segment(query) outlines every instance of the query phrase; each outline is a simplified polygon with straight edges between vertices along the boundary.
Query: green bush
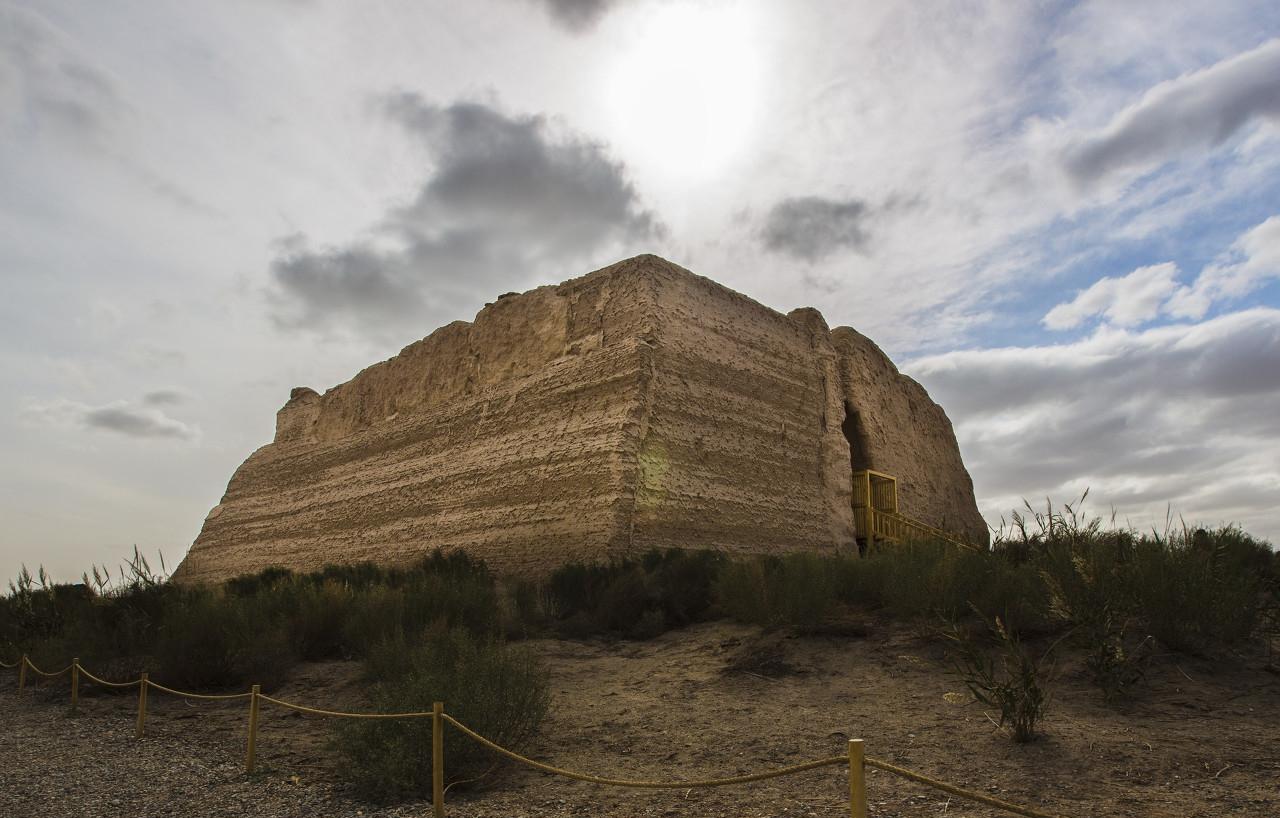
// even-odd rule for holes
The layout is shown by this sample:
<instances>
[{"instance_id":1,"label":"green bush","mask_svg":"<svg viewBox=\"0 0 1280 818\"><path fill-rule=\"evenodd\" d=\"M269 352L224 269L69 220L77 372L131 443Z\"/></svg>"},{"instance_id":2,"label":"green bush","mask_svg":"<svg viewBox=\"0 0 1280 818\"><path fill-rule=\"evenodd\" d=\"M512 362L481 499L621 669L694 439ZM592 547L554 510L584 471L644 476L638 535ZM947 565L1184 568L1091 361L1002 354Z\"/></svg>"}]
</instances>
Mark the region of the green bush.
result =
<instances>
[{"instance_id":1,"label":"green bush","mask_svg":"<svg viewBox=\"0 0 1280 818\"><path fill-rule=\"evenodd\" d=\"M546 607L558 631L571 636L602 634L619 635L637 639L651 638L671 628L687 625L707 616L712 603L712 586L723 562L722 556L710 551L654 550L645 553L639 560L621 560L606 564L570 563L553 572L545 586Z\"/></svg>"},{"instance_id":2,"label":"green bush","mask_svg":"<svg viewBox=\"0 0 1280 818\"><path fill-rule=\"evenodd\" d=\"M1034 659L1014 634L1010 632L998 617L985 623L998 644L995 656L982 648L954 624L945 633L955 647L954 668L975 698L983 704L998 709L1000 715L999 726L1007 728L1013 741L1020 743L1031 741L1037 736L1036 728L1043 716L1048 699L1049 674L1047 661L1057 642L1038 659Z\"/></svg>"},{"instance_id":3,"label":"green bush","mask_svg":"<svg viewBox=\"0 0 1280 818\"><path fill-rule=\"evenodd\" d=\"M549 706L548 673L532 652L522 646L511 647L488 637L478 637L458 627L434 631L425 641L415 643L400 637L386 641L372 650L366 660L366 677L372 684L369 694L371 709L378 712L429 712L434 701L443 701L448 714L482 735L519 753L538 732ZM340 721L335 726L335 744L345 761L343 768L361 795L383 802L430 795L432 772L432 727L430 718ZM497 766L498 759L489 751L451 727L445 735L445 775L448 783L479 783Z\"/></svg>"},{"instance_id":4,"label":"green bush","mask_svg":"<svg viewBox=\"0 0 1280 818\"><path fill-rule=\"evenodd\" d=\"M238 576L226 581L224 587L228 594L235 596L254 596L260 593L272 590L283 582L293 577L293 572L288 569L277 566L271 566L257 573Z\"/></svg>"},{"instance_id":5,"label":"green bush","mask_svg":"<svg viewBox=\"0 0 1280 818\"><path fill-rule=\"evenodd\" d=\"M1130 576L1130 587L1133 601L1151 634L1167 647L1189 653L1204 653L1216 647L1238 643L1253 634L1259 622L1262 587L1260 577L1243 569L1239 562L1216 558L1214 551L1201 550L1186 542L1143 540L1135 549Z\"/></svg>"},{"instance_id":6,"label":"green bush","mask_svg":"<svg viewBox=\"0 0 1280 818\"><path fill-rule=\"evenodd\" d=\"M833 570L834 560L815 554L800 552L779 556L764 556L729 562L722 567L715 585L715 593L723 610L735 619L768 627L787 627L802 632L813 632L833 609L836 601L838 572Z\"/></svg>"},{"instance_id":7,"label":"green bush","mask_svg":"<svg viewBox=\"0 0 1280 818\"><path fill-rule=\"evenodd\" d=\"M327 579L319 584L306 583L293 589L292 610L286 615L287 627L291 642L301 658L309 661L345 658L349 653L343 630L357 606L357 597L350 587L335 579Z\"/></svg>"},{"instance_id":8,"label":"green bush","mask_svg":"<svg viewBox=\"0 0 1280 818\"><path fill-rule=\"evenodd\" d=\"M1129 637L1127 622L1108 619L1100 622L1088 633L1085 660L1085 666L1091 680L1102 691L1106 701L1113 702L1131 695L1135 686L1144 679L1148 666L1153 654L1153 638L1149 636L1135 641Z\"/></svg>"},{"instance_id":9,"label":"green bush","mask_svg":"<svg viewBox=\"0 0 1280 818\"><path fill-rule=\"evenodd\" d=\"M253 683L270 690L279 684L296 659L286 626L263 614L263 605L253 598L243 599L223 595L221 591L200 588L192 590L174 598L166 609L153 655L159 666L152 671L155 678L166 685L191 690L246 688Z\"/></svg>"}]
</instances>

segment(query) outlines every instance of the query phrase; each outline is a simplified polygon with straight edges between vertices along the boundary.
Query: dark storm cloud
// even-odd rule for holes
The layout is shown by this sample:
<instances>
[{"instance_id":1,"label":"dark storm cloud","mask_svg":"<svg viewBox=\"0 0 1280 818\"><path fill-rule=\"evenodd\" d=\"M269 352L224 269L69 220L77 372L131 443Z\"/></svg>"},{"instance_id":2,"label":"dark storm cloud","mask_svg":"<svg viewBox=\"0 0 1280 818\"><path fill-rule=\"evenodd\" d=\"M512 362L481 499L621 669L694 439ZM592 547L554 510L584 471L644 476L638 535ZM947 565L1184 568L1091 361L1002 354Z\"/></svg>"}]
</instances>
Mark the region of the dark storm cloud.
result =
<instances>
[{"instance_id":1,"label":"dark storm cloud","mask_svg":"<svg viewBox=\"0 0 1280 818\"><path fill-rule=\"evenodd\" d=\"M620 0L533 0L544 7L555 21L572 32L579 33L591 29L609 11L618 4Z\"/></svg>"},{"instance_id":2,"label":"dark storm cloud","mask_svg":"<svg viewBox=\"0 0 1280 818\"><path fill-rule=\"evenodd\" d=\"M383 244L366 241L316 251L295 236L272 265L272 276L279 287L277 319L284 325L344 325L377 333L387 323L416 319L429 326L429 313L448 315L478 295L487 295L504 280L554 265L576 263L604 247L641 241L661 235L663 229L653 214L643 209L623 166L609 157L604 147L577 134L558 131L541 116L512 116L479 102L457 102L443 107L403 92L385 99L382 110L423 143L431 157L431 170L410 203L387 213L376 226Z\"/></svg>"},{"instance_id":3,"label":"dark storm cloud","mask_svg":"<svg viewBox=\"0 0 1280 818\"><path fill-rule=\"evenodd\" d=\"M135 437L191 439L195 432L187 425L166 416L161 412L136 409L123 405L103 407L88 410L84 416L84 424L89 427L108 430Z\"/></svg>"},{"instance_id":4,"label":"dark storm cloud","mask_svg":"<svg viewBox=\"0 0 1280 818\"><path fill-rule=\"evenodd\" d=\"M842 249L864 251L870 239L867 223L873 212L867 202L857 199L836 200L813 196L787 198L776 203L767 214L760 235L764 246L770 250L811 262Z\"/></svg>"},{"instance_id":5,"label":"dark storm cloud","mask_svg":"<svg viewBox=\"0 0 1280 818\"><path fill-rule=\"evenodd\" d=\"M986 496L1050 496L1067 500L1067 484L1109 487L1101 498L1123 509L1126 504L1172 502L1175 509L1213 509L1197 494L1221 480L1242 479L1261 485L1276 481L1280 442L1280 420L1272 408L1280 402L1280 310L1257 309L1223 316L1197 325L1172 325L1138 333L1107 330L1077 344L946 353L912 362L907 368L947 410L957 428L968 462Z\"/></svg>"},{"instance_id":6,"label":"dark storm cloud","mask_svg":"<svg viewBox=\"0 0 1280 818\"><path fill-rule=\"evenodd\" d=\"M1121 170L1150 168L1189 150L1217 146L1254 120L1280 118L1280 39L1273 39L1258 48L1152 88L1141 101L1121 112L1099 133L1077 140L1064 153L1064 165L1071 178L1080 184L1089 184Z\"/></svg>"},{"instance_id":7,"label":"dark storm cloud","mask_svg":"<svg viewBox=\"0 0 1280 818\"><path fill-rule=\"evenodd\" d=\"M185 402L187 398L187 394L181 390L175 389L160 389L147 392L143 397L143 403L147 405L154 406L176 405Z\"/></svg>"},{"instance_id":8,"label":"dark storm cloud","mask_svg":"<svg viewBox=\"0 0 1280 818\"><path fill-rule=\"evenodd\" d=\"M71 400L61 399L49 403L28 405L23 413L27 418L42 423L104 431L136 438L194 440L200 436L200 429L169 416L154 406L154 402L144 398L143 405L138 406L126 401L118 401L100 406L93 406Z\"/></svg>"}]
</instances>

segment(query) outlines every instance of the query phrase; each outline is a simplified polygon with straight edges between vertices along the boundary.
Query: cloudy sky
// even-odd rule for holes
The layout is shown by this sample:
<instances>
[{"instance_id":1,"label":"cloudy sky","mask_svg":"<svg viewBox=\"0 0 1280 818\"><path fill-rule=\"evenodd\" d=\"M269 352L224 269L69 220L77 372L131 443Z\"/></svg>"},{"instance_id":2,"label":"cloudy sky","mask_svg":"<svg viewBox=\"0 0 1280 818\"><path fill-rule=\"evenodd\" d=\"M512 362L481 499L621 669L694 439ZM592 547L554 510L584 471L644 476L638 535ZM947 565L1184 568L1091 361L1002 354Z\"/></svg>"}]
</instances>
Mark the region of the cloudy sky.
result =
<instances>
[{"instance_id":1,"label":"cloudy sky","mask_svg":"<svg viewBox=\"0 0 1280 818\"><path fill-rule=\"evenodd\" d=\"M177 563L239 462L272 437L275 411L297 384L324 389L505 292L562 280L639 252L655 252L783 311L806 304L873 337L949 411L987 519L995 525L1024 499L1068 501L1090 488L1089 509L1162 530L1168 510L1190 522L1234 522L1277 542L1280 528L1280 4L1264 2L998 2L912 3L743 0L225 0L203 3L0 1L0 576L40 563L66 579L139 548Z\"/></svg>"}]
</instances>

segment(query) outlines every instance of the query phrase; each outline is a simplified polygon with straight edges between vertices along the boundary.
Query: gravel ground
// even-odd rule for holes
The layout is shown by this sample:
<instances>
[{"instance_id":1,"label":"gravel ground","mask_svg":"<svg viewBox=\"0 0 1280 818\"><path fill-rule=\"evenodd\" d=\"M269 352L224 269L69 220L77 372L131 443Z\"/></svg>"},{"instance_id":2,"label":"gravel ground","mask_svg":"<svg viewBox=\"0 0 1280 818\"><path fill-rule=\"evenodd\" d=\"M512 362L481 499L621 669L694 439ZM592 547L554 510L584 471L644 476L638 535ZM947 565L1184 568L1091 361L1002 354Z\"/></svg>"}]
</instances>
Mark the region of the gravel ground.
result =
<instances>
[{"instance_id":1,"label":"gravel ground","mask_svg":"<svg viewBox=\"0 0 1280 818\"><path fill-rule=\"evenodd\" d=\"M1041 741L1015 746L995 730L981 707L965 696L937 647L899 626L875 622L866 638L771 639L788 671L773 676L725 672L726 664L745 649L760 650L757 630L727 623L708 623L641 643L535 641L551 670L552 713L530 755L571 769L635 778L688 778L760 771L839 753L850 736L867 739L867 753L973 789L1061 815L1149 818L1180 816L1274 818L1280 814L1280 678L1257 661L1166 660L1153 669L1142 696L1123 708L1110 707L1068 666L1056 684ZM86 690L78 716L68 714L66 684L17 696L11 670L0 674L0 818L36 816L356 816L374 818L431 815L426 802L380 807L361 802L346 790L324 720L264 708L258 747L260 773L244 774L245 702L194 705L153 693L146 737L133 738L136 697ZM564 818L568 816L697 816L701 818L826 818L847 815L847 771L830 767L782 779L735 787L687 791L621 791L507 767L495 788L448 796L449 818ZM989 818L1001 814L872 770L867 777L872 818ZM302 664L275 696L320 707L363 710L356 663Z\"/></svg>"}]
</instances>

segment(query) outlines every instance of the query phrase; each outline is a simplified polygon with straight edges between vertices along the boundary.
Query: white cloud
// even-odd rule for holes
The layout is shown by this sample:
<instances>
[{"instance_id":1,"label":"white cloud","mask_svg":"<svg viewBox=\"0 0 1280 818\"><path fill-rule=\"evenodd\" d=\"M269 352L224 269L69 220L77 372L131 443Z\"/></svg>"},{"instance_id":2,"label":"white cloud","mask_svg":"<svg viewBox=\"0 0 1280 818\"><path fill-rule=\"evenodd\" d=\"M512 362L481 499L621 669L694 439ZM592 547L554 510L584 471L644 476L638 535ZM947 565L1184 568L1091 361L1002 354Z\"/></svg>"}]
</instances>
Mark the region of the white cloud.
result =
<instances>
[{"instance_id":1,"label":"white cloud","mask_svg":"<svg viewBox=\"0 0 1280 818\"><path fill-rule=\"evenodd\" d=\"M1178 290L1176 265L1171 262L1139 268L1124 276L1103 278L1077 294L1073 300L1055 306L1044 317L1042 323L1050 329L1059 330L1075 328L1091 317L1101 315L1112 324L1128 327L1148 322L1157 317L1164 302Z\"/></svg>"},{"instance_id":2,"label":"white cloud","mask_svg":"<svg viewBox=\"0 0 1280 818\"><path fill-rule=\"evenodd\" d=\"M1238 238L1232 245L1229 251L1204 268L1193 284L1178 291L1167 305L1167 311L1175 317L1202 318L1215 301L1239 299L1259 288L1269 279L1280 277L1280 216L1272 216Z\"/></svg>"},{"instance_id":3,"label":"white cloud","mask_svg":"<svg viewBox=\"0 0 1280 818\"><path fill-rule=\"evenodd\" d=\"M1170 262L1142 267L1124 276L1103 278L1081 291L1070 301L1056 305L1042 319L1043 325L1052 330L1072 329L1097 316L1116 326L1131 327L1154 320L1160 314L1181 318L1201 319L1215 303L1240 299L1255 291L1271 279L1280 277L1280 216L1273 216L1240 235L1225 252L1204 268L1189 287L1178 283L1176 265Z\"/></svg>"},{"instance_id":4,"label":"white cloud","mask_svg":"<svg viewBox=\"0 0 1280 818\"><path fill-rule=\"evenodd\" d=\"M1280 488L1280 416L1273 411L1280 399L1280 310L1259 307L1194 324L1162 326L1139 332L1106 326L1077 343L952 352L911 361L902 368L922 382L952 417L985 514L993 523L1026 498L1070 499L1088 487L1095 504L1112 505L1138 525L1160 522L1168 506L1188 519L1213 524L1234 520L1260 536L1280 538L1280 519L1273 500Z\"/></svg>"}]
</instances>

